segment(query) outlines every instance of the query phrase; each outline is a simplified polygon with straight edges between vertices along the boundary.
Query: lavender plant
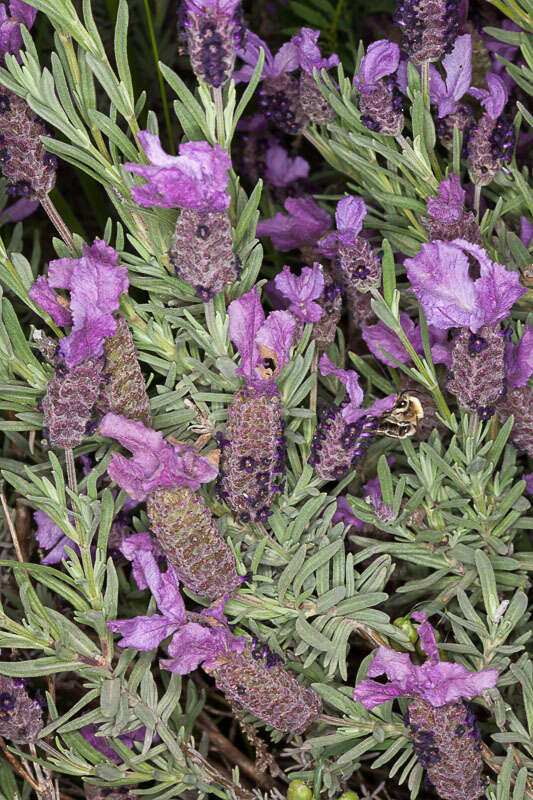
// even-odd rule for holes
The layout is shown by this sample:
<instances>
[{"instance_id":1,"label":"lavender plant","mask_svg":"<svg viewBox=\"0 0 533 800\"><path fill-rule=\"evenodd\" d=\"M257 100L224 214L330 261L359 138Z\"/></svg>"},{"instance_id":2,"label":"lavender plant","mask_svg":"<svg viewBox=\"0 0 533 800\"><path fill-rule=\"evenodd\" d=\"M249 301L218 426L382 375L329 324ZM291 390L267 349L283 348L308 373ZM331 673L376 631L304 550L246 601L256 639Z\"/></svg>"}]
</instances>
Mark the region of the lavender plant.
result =
<instances>
[{"instance_id":1,"label":"lavender plant","mask_svg":"<svg viewBox=\"0 0 533 800\"><path fill-rule=\"evenodd\" d=\"M410 798L525 800L533 798L533 675L529 605L533 476L531 249L533 200L527 155L532 77L531 12L526 1L494 3L495 11L435 0L399 3L365 32L343 3L242 4L236 0L186 0L177 12L168 2L15 0L0 3L0 161L3 195L21 198L1 216L0 267L1 503L0 572L0 800L227 798L231 800ZM283 39L270 23L274 11L290 33Z\"/></svg>"}]
</instances>

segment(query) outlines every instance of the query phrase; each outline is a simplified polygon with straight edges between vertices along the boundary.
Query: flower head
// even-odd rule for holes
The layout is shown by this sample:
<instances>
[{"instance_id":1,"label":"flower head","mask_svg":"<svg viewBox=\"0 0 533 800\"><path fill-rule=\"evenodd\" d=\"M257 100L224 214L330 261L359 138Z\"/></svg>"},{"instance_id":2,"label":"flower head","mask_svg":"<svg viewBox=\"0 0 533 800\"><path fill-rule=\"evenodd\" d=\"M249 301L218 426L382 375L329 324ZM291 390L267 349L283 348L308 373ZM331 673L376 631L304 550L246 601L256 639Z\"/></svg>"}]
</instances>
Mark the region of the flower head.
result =
<instances>
[{"instance_id":1,"label":"flower head","mask_svg":"<svg viewBox=\"0 0 533 800\"><path fill-rule=\"evenodd\" d=\"M305 27L291 38L291 43L296 46L298 55L298 63L301 70L312 75L314 67L319 71L322 69L328 69L341 63L337 54L333 54L328 58L323 58L317 43L320 36L320 31Z\"/></svg>"},{"instance_id":2,"label":"flower head","mask_svg":"<svg viewBox=\"0 0 533 800\"><path fill-rule=\"evenodd\" d=\"M132 187L132 197L142 206L156 206L170 208L180 207L201 210L226 210L229 206L231 197L227 194L228 178L227 172L231 167L231 160L225 151L216 143L213 147L206 141L188 142L179 146L179 156L170 156L163 150L158 136L148 131L141 131L137 136L149 161L149 165L132 163L125 163L126 170L145 178L149 183L139 187Z\"/></svg>"},{"instance_id":3,"label":"flower head","mask_svg":"<svg viewBox=\"0 0 533 800\"><path fill-rule=\"evenodd\" d=\"M300 179L307 178L310 168L309 163L303 158L299 156L292 159L285 148L277 144L269 147L266 154L266 170L265 177L266 181L276 187L283 188Z\"/></svg>"},{"instance_id":4,"label":"flower head","mask_svg":"<svg viewBox=\"0 0 533 800\"><path fill-rule=\"evenodd\" d=\"M289 310L304 322L318 322L322 315L322 309L320 305L313 301L320 297L324 288L324 277L321 265L315 261L312 269L306 266L302 270L300 276L293 275L289 266L284 266L282 272L276 276L274 281L275 287L282 295L290 301Z\"/></svg>"},{"instance_id":5,"label":"flower head","mask_svg":"<svg viewBox=\"0 0 533 800\"><path fill-rule=\"evenodd\" d=\"M251 291L230 303L228 309L230 337L238 349L241 356L241 365L238 371L250 383L258 387L267 383L271 377L276 377L281 369L289 360L289 353L296 323L292 315L285 311L272 311L266 319L256 286ZM265 360L272 361L274 366L273 373L265 373Z\"/></svg>"},{"instance_id":6,"label":"flower head","mask_svg":"<svg viewBox=\"0 0 533 800\"><path fill-rule=\"evenodd\" d=\"M422 245L421 251L416 257L405 259L405 264L412 291L416 294L424 310L429 324L446 329L453 327L469 327L474 334L485 324L494 325L507 317L513 304L526 290L521 286L518 272L509 271L502 265L491 261L484 248L458 238L452 242L437 241ZM469 254L479 263L480 277L475 280L469 274Z\"/></svg>"},{"instance_id":7,"label":"flower head","mask_svg":"<svg viewBox=\"0 0 533 800\"><path fill-rule=\"evenodd\" d=\"M259 222L257 229L257 236L270 236L273 244L276 249L284 252L292 249L315 245L318 240L331 228L331 219L329 214L324 210L310 196L305 198L288 198L284 204L287 214L279 212L271 219Z\"/></svg>"},{"instance_id":8,"label":"flower head","mask_svg":"<svg viewBox=\"0 0 533 800\"><path fill-rule=\"evenodd\" d=\"M400 58L400 53L399 46L395 43L384 39L373 42L367 49L366 54L361 61L359 71L354 78L354 85L358 87L362 92L376 88L378 81L384 77L393 73L398 69Z\"/></svg>"},{"instance_id":9,"label":"flower head","mask_svg":"<svg viewBox=\"0 0 533 800\"><path fill-rule=\"evenodd\" d=\"M71 369L89 358L102 355L104 341L116 333L117 323L113 316L119 305L119 296L128 289L129 281L127 269L118 264L118 253L103 240L96 240L92 246L84 245L82 258L63 258L50 262L48 277L41 276L29 289L29 296L51 314L57 324L72 325L71 333L60 341L60 354ZM70 306L66 309L66 302L59 299L51 288L70 289Z\"/></svg>"},{"instance_id":10,"label":"flower head","mask_svg":"<svg viewBox=\"0 0 533 800\"><path fill-rule=\"evenodd\" d=\"M504 82L499 76L494 73L489 73L486 78L488 87L488 90L471 87L469 93L480 101L485 110L485 113L493 120L497 120L501 114L508 99L508 91Z\"/></svg>"},{"instance_id":11,"label":"flower head","mask_svg":"<svg viewBox=\"0 0 533 800\"><path fill-rule=\"evenodd\" d=\"M361 408L364 396L363 391L359 384L359 377L356 371L352 370L343 370L338 368L334 365L326 354L322 355L319 364L320 373L324 376L333 374L343 383L347 390L349 398L349 403L345 405L341 413L346 424L356 423L362 416L379 416L386 411L390 410L394 404L395 396L392 395L376 401L369 408Z\"/></svg>"},{"instance_id":12,"label":"flower head","mask_svg":"<svg viewBox=\"0 0 533 800\"><path fill-rule=\"evenodd\" d=\"M464 204L466 193L459 180L455 174L451 174L450 177L440 182L438 190L438 197L428 197L427 210L428 215L435 219L452 224L458 222L464 214Z\"/></svg>"},{"instance_id":13,"label":"flower head","mask_svg":"<svg viewBox=\"0 0 533 800\"><path fill-rule=\"evenodd\" d=\"M190 445L171 443L164 440L162 434L144 426L141 422L137 422L109 412L103 418L99 427L99 434L115 439L133 453L133 457L129 459L121 454L114 453L108 467L108 475L132 498L141 501L149 494L159 488L170 488L178 486L187 486L195 490L203 483L212 481L217 476L217 469L205 458L198 455Z\"/></svg>"},{"instance_id":14,"label":"flower head","mask_svg":"<svg viewBox=\"0 0 533 800\"><path fill-rule=\"evenodd\" d=\"M353 246L355 240L358 236L362 228L362 223L368 212L366 205L362 199L348 196L339 201L336 208L335 218L337 229L337 240L347 246Z\"/></svg>"},{"instance_id":15,"label":"flower head","mask_svg":"<svg viewBox=\"0 0 533 800\"><path fill-rule=\"evenodd\" d=\"M447 78L444 79L433 65L430 65L430 102L438 106L438 119L457 112L457 103L470 89L472 74L472 39L468 33L457 38L451 52L443 58L442 64Z\"/></svg>"},{"instance_id":16,"label":"flower head","mask_svg":"<svg viewBox=\"0 0 533 800\"><path fill-rule=\"evenodd\" d=\"M513 389L519 387L526 386L533 372L533 328L528 324L518 344L514 344L510 341L506 342L504 359L505 367L505 374L508 386Z\"/></svg>"},{"instance_id":17,"label":"flower head","mask_svg":"<svg viewBox=\"0 0 533 800\"><path fill-rule=\"evenodd\" d=\"M419 640L429 659L421 666L413 665L408 653L400 653L384 646L380 646L366 673L372 678L385 674L389 680L389 684L381 684L376 681L365 679L354 688L354 699L369 709L400 696L418 697L428 701L432 706L437 707L463 699L471 699L487 689L495 686L498 678L498 671L494 669L471 672L461 665L447 662L440 662L436 639L432 628L424 612L411 615L415 620L422 623L418 629Z\"/></svg>"}]
</instances>

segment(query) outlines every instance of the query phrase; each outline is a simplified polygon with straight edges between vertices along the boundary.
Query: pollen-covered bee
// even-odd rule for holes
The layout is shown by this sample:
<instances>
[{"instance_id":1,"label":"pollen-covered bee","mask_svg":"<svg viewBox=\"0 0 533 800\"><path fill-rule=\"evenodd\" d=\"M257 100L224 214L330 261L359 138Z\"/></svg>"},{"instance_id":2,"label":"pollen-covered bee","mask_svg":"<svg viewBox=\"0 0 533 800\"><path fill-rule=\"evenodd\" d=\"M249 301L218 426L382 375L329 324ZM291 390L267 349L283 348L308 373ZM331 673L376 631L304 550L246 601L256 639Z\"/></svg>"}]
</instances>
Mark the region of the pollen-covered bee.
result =
<instances>
[{"instance_id":1,"label":"pollen-covered bee","mask_svg":"<svg viewBox=\"0 0 533 800\"><path fill-rule=\"evenodd\" d=\"M393 438L403 439L413 435L419 431L419 421L423 418L424 414L421 402L418 398L406 392L401 392L397 397L392 409L381 416L375 433L378 433Z\"/></svg>"}]
</instances>

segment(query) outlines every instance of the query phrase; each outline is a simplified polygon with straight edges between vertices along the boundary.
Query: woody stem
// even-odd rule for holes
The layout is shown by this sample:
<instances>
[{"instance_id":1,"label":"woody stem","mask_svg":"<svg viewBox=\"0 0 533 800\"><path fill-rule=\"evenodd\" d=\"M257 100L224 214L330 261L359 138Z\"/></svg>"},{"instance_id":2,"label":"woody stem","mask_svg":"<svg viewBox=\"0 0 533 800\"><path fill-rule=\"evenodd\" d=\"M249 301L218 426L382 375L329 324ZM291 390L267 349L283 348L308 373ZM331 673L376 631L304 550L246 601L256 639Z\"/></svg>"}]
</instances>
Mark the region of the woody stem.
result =
<instances>
[{"instance_id":1,"label":"woody stem","mask_svg":"<svg viewBox=\"0 0 533 800\"><path fill-rule=\"evenodd\" d=\"M42 207L64 242L71 251L74 252L75 248L73 239L70 231L47 193L39 198Z\"/></svg>"}]
</instances>

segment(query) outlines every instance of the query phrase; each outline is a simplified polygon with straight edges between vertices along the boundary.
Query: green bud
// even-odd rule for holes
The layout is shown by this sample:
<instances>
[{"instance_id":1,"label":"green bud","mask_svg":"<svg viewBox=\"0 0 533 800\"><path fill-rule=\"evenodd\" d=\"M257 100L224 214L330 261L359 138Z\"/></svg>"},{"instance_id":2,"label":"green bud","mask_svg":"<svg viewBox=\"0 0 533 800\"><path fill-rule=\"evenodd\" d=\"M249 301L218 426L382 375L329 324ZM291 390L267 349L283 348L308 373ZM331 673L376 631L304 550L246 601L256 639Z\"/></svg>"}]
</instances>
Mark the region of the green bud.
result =
<instances>
[{"instance_id":1,"label":"green bud","mask_svg":"<svg viewBox=\"0 0 533 800\"><path fill-rule=\"evenodd\" d=\"M404 632L404 633L412 643L416 642L418 638L417 632L415 628L408 618L404 617L400 617L395 619L392 624L399 629Z\"/></svg>"},{"instance_id":2,"label":"green bud","mask_svg":"<svg viewBox=\"0 0 533 800\"><path fill-rule=\"evenodd\" d=\"M312 791L302 780L294 780L290 782L287 791L287 800L312 800Z\"/></svg>"},{"instance_id":3,"label":"green bud","mask_svg":"<svg viewBox=\"0 0 533 800\"><path fill-rule=\"evenodd\" d=\"M344 792L343 793L339 798L339 800L359 800L359 796L355 791L349 790Z\"/></svg>"}]
</instances>

